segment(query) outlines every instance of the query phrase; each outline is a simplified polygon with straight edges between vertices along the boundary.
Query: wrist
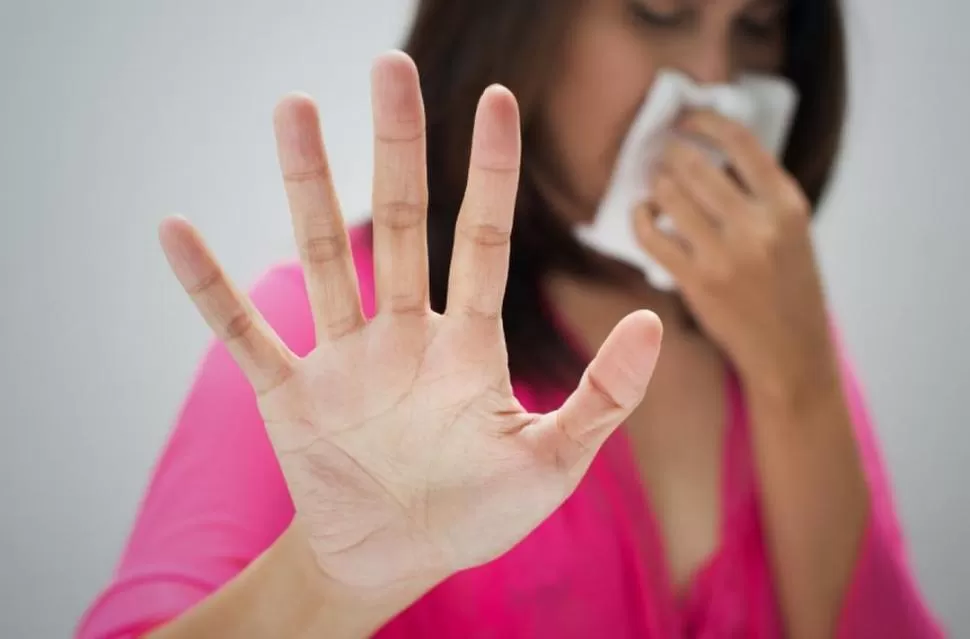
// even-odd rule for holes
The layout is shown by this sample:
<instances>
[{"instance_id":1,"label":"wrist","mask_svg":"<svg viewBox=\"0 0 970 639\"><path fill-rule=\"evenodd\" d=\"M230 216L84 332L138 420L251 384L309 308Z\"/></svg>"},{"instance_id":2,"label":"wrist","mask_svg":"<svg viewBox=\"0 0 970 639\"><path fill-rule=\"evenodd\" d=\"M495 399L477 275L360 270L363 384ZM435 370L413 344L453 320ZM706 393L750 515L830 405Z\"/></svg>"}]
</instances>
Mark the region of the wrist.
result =
<instances>
[{"instance_id":1,"label":"wrist","mask_svg":"<svg viewBox=\"0 0 970 639\"><path fill-rule=\"evenodd\" d=\"M303 601L295 602L294 614L305 633L299 636L315 637L324 636L336 639L353 639L368 637L426 593L435 583L430 580L426 580L372 587L351 586L333 579L321 568L298 521L295 520L267 554L267 560L275 562L278 573L300 584Z\"/></svg>"},{"instance_id":2,"label":"wrist","mask_svg":"<svg viewBox=\"0 0 970 639\"><path fill-rule=\"evenodd\" d=\"M772 369L768 368L742 375L742 381L748 401L752 404L776 412L799 415L812 410L816 407L827 405L841 397L842 390L840 371L834 357L820 357L810 365L804 364L783 366Z\"/></svg>"},{"instance_id":3,"label":"wrist","mask_svg":"<svg viewBox=\"0 0 970 639\"><path fill-rule=\"evenodd\" d=\"M265 637L359 639L373 635L388 621L422 595L426 589L414 585L365 590L346 587L327 577L320 567L299 524L295 521L272 545L225 585L198 605L150 635L154 639L182 639L188 637L234 637L240 639L255 639Z\"/></svg>"}]
</instances>

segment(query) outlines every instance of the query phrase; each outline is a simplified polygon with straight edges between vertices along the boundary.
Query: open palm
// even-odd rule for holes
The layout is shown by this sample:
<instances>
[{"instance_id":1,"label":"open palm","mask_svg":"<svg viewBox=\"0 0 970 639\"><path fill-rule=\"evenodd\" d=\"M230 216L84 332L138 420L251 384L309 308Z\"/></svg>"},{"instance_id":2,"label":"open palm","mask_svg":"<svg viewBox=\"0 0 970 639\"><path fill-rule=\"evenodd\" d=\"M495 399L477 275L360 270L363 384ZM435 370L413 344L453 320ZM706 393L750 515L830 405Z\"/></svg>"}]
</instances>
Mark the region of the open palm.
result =
<instances>
[{"instance_id":1,"label":"open palm","mask_svg":"<svg viewBox=\"0 0 970 639\"><path fill-rule=\"evenodd\" d=\"M377 314L368 322L362 314L355 272L323 145L316 108L308 98L294 94L281 101L275 116L279 155L316 330L317 348L302 360L291 353L222 270L195 229L182 218L169 218L162 223L159 236L174 273L252 384L295 506L296 522L320 566L333 579L356 587L379 587L428 575L438 578L489 561L512 547L551 514L575 488L602 443L641 401L658 355L661 331L657 316L645 311L630 315L615 328L562 408L546 415L529 414L512 395L501 317L520 156L518 111L513 95L499 86L486 89L477 112L466 196L458 219L446 313L430 311L426 239L427 193L423 104L414 62L399 52L382 56L374 66L375 171L373 205Z\"/></svg>"}]
</instances>

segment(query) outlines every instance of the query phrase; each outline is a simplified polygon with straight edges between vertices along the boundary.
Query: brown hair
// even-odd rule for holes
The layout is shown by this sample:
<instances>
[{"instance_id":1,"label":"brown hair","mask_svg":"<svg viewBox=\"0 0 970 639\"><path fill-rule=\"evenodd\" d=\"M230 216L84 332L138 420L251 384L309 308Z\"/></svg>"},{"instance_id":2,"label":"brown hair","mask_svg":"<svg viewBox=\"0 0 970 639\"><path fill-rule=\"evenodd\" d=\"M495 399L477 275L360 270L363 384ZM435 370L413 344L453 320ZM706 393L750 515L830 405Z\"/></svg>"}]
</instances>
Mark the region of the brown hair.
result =
<instances>
[{"instance_id":1,"label":"brown hair","mask_svg":"<svg viewBox=\"0 0 970 639\"><path fill-rule=\"evenodd\" d=\"M432 307L439 311L444 309L455 224L465 185L474 117L478 99L487 86L497 82L509 88L519 101L523 141L523 168L517 205L503 318L512 376L542 385L574 382L583 364L564 342L547 310L541 285L544 274L556 269L584 277L606 277L598 263L574 238L569 228L554 214L540 196L531 172L540 150L537 138L540 100L565 43L580 0L420 0L404 48L419 68L427 115L429 200L429 258ZM802 97L784 157L785 166L798 180L814 206L818 204L831 173L841 137L846 88L843 27L838 0L791 0L789 8L788 50L784 72L796 85Z\"/></svg>"}]
</instances>

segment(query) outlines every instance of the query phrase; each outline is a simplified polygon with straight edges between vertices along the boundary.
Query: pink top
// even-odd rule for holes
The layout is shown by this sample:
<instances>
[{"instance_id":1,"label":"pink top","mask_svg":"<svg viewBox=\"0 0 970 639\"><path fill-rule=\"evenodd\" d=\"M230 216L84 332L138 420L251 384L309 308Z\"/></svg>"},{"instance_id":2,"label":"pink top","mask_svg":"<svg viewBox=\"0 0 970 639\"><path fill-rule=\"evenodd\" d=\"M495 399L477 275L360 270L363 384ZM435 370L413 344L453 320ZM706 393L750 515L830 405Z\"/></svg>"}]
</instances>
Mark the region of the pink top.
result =
<instances>
[{"instance_id":1,"label":"pink top","mask_svg":"<svg viewBox=\"0 0 970 639\"><path fill-rule=\"evenodd\" d=\"M510 552L486 566L451 577L387 625L376 636L385 639L421 638L682 638L701 639L781 637L780 621L769 573L765 540L760 526L745 410L736 380L726 388L731 408L724 468L722 545L695 577L687 596L676 601L669 585L659 533L626 437L621 428L605 445L577 490L556 512ZM81 639L136 637L174 618L233 577L283 533L294 509L263 427L252 390L221 344L212 344L205 357L154 475L115 575L81 620L75 636ZM841 614L838 637L856 639L920 639L944 635L925 606L910 571L885 471L858 386L847 369L845 381L872 494L872 508L863 546ZM295 263L272 268L250 291L256 305L293 351L302 356L314 346L314 334L301 268ZM373 313L373 268L368 225L351 232L365 310ZM516 384L516 395L529 411L546 411L558 406L566 395L541 396L524 384Z\"/></svg>"}]
</instances>

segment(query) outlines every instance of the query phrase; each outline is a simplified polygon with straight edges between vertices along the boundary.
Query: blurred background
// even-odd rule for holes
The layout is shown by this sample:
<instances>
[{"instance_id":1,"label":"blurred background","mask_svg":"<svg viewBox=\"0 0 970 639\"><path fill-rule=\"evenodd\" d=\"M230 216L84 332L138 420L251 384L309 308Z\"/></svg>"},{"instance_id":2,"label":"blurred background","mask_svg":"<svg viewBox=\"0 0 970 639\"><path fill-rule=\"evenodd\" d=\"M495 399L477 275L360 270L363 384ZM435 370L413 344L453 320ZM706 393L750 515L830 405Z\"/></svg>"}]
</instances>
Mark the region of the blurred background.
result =
<instances>
[{"instance_id":1,"label":"blurred background","mask_svg":"<svg viewBox=\"0 0 970 639\"><path fill-rule=\"evenodd\" d=\"M195 221L239 284L248 284L272 263L294 254L269 118L277 98L296 88L318 99L337 182L349 220L362 219L369 205L372 154L368 72L373 56L399 44L412 9L406 0L233 2L223 0L95 1L1 0L0 16L0 518L0 637L56 637L69 635L79 615L110 576L150 471L210 334L171 275L156 242L156 225L165 213L180 212ZM965 551L970 532L970 432L965 401L970 387L970 289L965 276L965 245L970 232L969 121L970 5L962 0L848 0L853 102L841 168L817 227L819 249L832 303L871 401L920 583L953 636L970 636L970 553Z\"/></svg>"}]
</instances>

